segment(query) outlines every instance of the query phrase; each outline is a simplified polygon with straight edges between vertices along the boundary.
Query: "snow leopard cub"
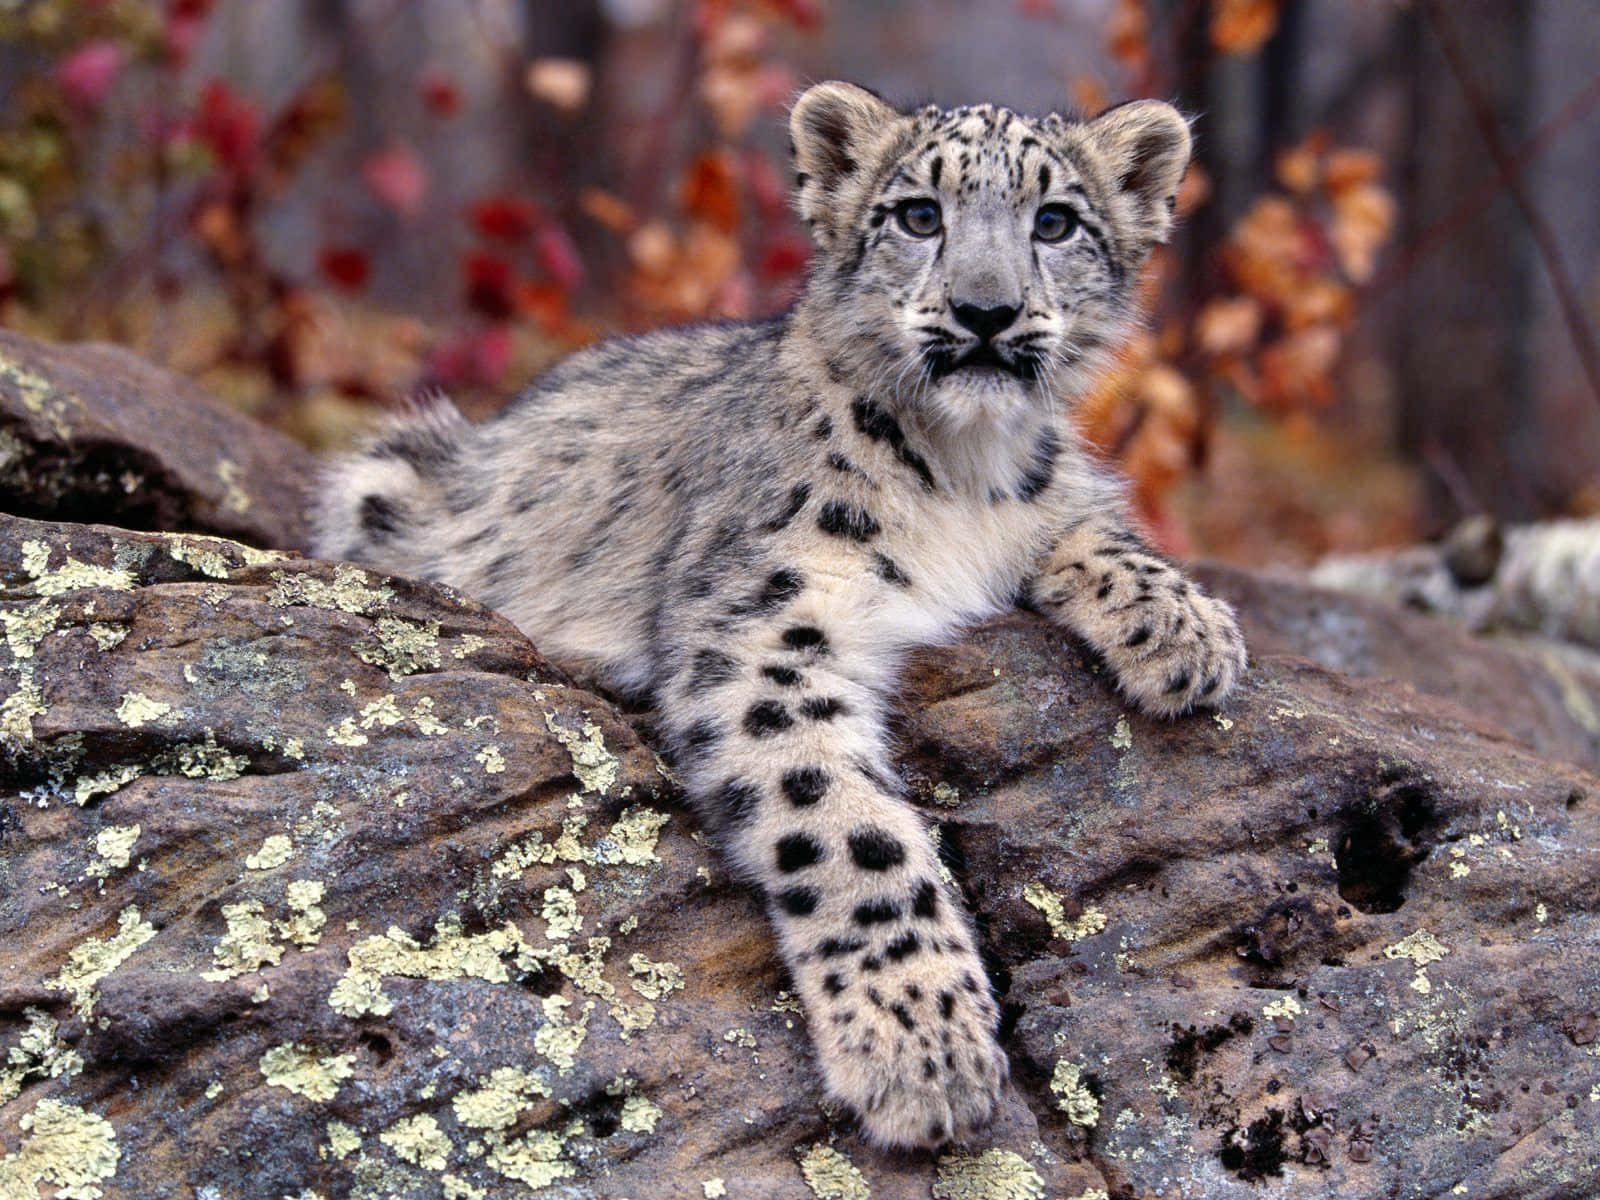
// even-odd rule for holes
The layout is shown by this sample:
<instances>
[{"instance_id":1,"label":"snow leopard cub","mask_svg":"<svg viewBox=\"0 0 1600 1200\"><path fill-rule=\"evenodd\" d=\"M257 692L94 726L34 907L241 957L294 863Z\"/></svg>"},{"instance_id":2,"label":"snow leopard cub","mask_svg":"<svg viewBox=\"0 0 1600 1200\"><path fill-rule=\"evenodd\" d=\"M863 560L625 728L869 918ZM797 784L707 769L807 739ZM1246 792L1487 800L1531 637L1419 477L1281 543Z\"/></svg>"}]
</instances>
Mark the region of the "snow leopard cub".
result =
<instances>
[{"instance_id":1,"label":"snow leopard cub","mask_svg":"<svg viewBox=\"0 0 1600 1200\"><path fill-rule=\"evenodd\" d=\"M1139 100L1086 122L983 106L900 112L863 88L831 81L805 91L791 111L798 208L816 246L805 292L792 312L770 322L670 329L587 348L538 379L496 418L473 427L445 408L391 428L331 469L319 501L317 553L450 583L502 610L558 663L652 697L690 797L736 871L760 890L807 1017L827 1091L852 1106L869 1136L884 1146L935 1145L978 1129L991 1117L1008 1073L989 984L958 892L943 882L925 824L902 797L884 728L900 664L910 648L945 640L1022 596L1102 654L1123 694L1145 711L1170 716L1227 695L1246 663L1231 609L1203 593L1129 529L1119 491L1072 431L1070 408L1135 317L1134 282L1148 251L1165 237L1191 144L1186 122L1167 104Z\"/></svg>"}]
</instances>

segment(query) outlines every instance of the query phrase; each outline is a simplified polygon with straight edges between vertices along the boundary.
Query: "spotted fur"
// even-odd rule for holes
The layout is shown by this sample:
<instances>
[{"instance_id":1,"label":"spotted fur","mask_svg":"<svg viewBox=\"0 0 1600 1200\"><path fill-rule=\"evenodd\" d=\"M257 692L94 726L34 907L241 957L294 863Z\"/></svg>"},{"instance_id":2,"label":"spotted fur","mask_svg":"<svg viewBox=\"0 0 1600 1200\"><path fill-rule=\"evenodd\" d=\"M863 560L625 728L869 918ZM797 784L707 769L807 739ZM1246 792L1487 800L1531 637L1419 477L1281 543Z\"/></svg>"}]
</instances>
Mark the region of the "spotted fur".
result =
<instances>
[{"instance_id":1,"label":"spotted fur","mask_svg":"<svg viewBox=\"0 0 1600 1200\"><path fill-rule=\"evenodd\" d=\"M542 376L493 421L471 427L440 405L383 434L333 467L320 497L318 552L448 582L500 608L564 666L652 697L687 789L733 867L764 895L782 954L804 1003L827 1091L851 1105L869 1135L886 1146L934 1145L979 1129L992 1115L1007 1074L994 1000L962 902L943 877L923 821L900 795L884 729L898 668L909 648L944 640L1023 595L1102 654L1129 699L1162 716L1226 696L1245 661L1233 615L1127 530L1120 493L1072 432L1070 406L1135 316L1134 277L1151 246L1164 238L1190 144L1186 124L1168 105L1139 101L1087 121L1026 117L992 106L899 113L866 90L831 82L806 91L791 113L799 212L812 231L817 257L796 310L770 322L669 330L591 347Z\"/></svg>"}]
</instances>

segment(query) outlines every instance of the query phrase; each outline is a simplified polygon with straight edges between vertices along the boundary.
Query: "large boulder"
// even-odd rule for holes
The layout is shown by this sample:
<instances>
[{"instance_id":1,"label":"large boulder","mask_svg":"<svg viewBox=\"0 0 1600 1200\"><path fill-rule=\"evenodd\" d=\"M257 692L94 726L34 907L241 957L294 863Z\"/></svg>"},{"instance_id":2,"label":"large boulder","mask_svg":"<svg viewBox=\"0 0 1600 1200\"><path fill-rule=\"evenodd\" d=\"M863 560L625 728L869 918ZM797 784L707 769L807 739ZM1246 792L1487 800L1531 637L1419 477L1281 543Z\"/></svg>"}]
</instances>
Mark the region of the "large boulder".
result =
<instances>
[{"instance_id":1,"label":"large boulder","mask_svg":"<svg viewBox=\"0 0 1600 1200\"><path fill-rule=\"evenodd\" d=\"M192 381L152 365L122 347L106 344L53 345L0 329L0 510L29 516L72 521L108 521L126 528L216 533L266 547L304 549L309 531L303 498L315 461L295 442L217 403Z\"/></svg>"},{"instance_id":2,"label":"large boulder","mask_svg":"<svg viewBox=\"0 0 1600 1200\"><path fill-rule=\"evenodd\" d=\"M1164 724L1128 714L1075 642L1027 614L996 621L914 666L897 729L906 774L979 921L1003 1004L1016 1084L991 1138L935 1158L875 1153L821 1099L804 1032L755 902L727 880L649 744L649 713L626 713L554 671L510 624L450 590L206 539L0 517L0 937L0 1196L261 1197L865 1198L1579 1197L1600 1193L1600 791L1577 733L1549 743L1495 721L1506 697L1473 697L1507 660L1463 636L1418 684L1352 676L1282 651L1315 605L1317 629L1344 629L1346 653L1374 645L1380 614L1334 596L1289 602L1255 576L1218 575L1260 640L1253 669L1224 710ZM1592 662L1567 679L1593 705ZM1392 645L1367 663L1424 662Z\"/></svg>"}]
</instances>

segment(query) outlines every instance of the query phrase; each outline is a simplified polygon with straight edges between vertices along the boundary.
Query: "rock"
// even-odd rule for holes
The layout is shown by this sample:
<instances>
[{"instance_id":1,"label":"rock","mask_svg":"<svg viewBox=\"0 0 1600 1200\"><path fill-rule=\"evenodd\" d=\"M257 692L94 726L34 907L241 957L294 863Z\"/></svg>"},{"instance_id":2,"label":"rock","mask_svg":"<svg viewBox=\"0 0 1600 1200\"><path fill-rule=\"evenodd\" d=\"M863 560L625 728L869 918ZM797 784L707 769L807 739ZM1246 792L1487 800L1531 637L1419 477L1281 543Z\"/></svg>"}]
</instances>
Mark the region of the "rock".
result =
<instances>
[{"instance_id":1,"label":"rock","mask_svg":"<svg viewBox=\"0 0 1600 1200\"><path fill-rule=\"evenodd\" d=\"M756 1197L1297 1197L1593 1194L1600 1185L1600 1064L1594 1032L1600 1007L1600 780L1507 734L1454 698L1264 650L1226 711L1163 724L1127 714L1071 640L1024 614L994 622L913 666L898 727L907 777L979 919L1003 999L1016 1085L1001 1121L984 1142L935 1158L874 1153L821 1101L803 1030L754 900L728 880L648 744L649 714L626 713L561 676L504 620L447 589L195 538L0 518L0 738L0 930L12 948L0 964L0 1196L57 1184L109 1196L548 1196L643 1200ZM1228 577L1247 620L1292 635L1295 605L1249 575ZM1317 621L1336 624L1346 599L1322 597ZM1450 659L1487 671L1465 638ZM1379 623L1357 604L1345 626Z\"/></svg>"},{"instance_id":2,"label":"rock","mask_svg":"<svg viewBox=\"0 0 1600 1200\"><path fill-rule=\"evenodd\" d=\"M297 443L218 404L193 382L152 365L120 347L106 344L51 345L0 329L0 510L27 516L76 521L110 521L127 528L215 533L267 547L303 549L309 535L302 494L315 462Z\"/></svg>"}]
</instances>

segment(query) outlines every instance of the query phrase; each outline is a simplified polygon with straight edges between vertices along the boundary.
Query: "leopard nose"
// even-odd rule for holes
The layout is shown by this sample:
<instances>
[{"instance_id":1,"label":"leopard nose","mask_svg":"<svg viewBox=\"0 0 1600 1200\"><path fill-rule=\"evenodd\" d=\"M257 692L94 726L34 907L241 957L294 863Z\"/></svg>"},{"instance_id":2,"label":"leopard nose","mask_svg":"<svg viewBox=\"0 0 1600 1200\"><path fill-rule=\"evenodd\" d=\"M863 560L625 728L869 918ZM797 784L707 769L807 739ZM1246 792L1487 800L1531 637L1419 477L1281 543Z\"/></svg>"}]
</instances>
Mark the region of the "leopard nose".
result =
<instances>
[{"instance_id":1,"label":"leopard nose","mask_svg":"<svg viewBox=\"0 0 1600 1200\"><path fill-rule=\"evenodd\" d=\"M1011 325L1020 311L1020 307L1005 305L986 307L962 303L952 303L952 310L957 322L986 342Z\"/></svg>"}]
</instances>

